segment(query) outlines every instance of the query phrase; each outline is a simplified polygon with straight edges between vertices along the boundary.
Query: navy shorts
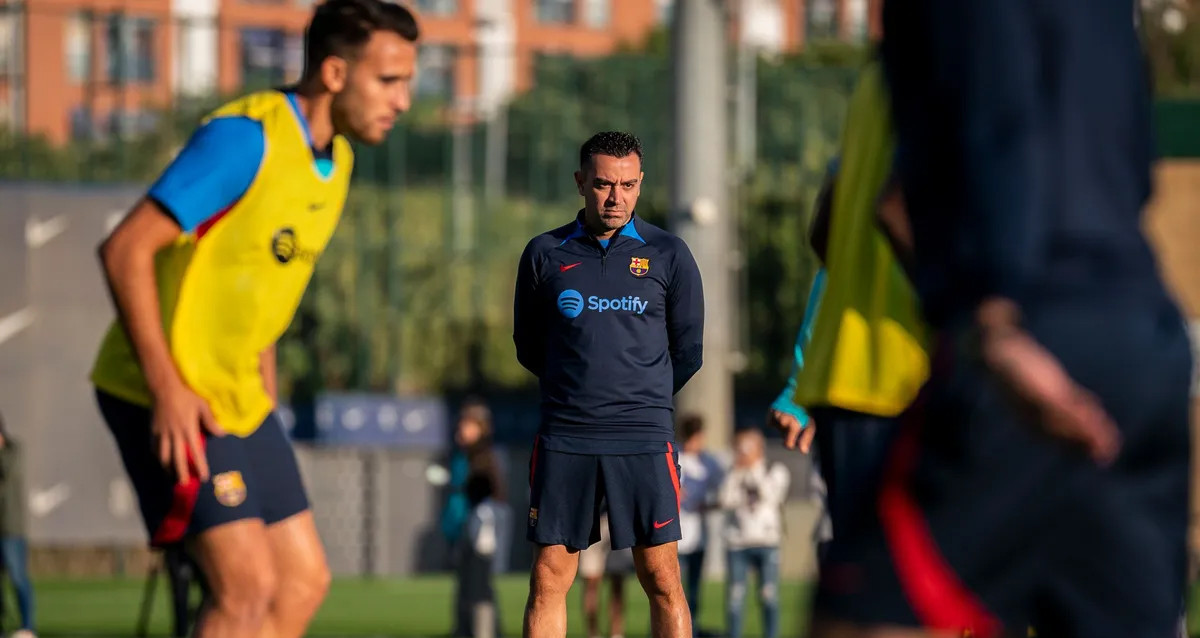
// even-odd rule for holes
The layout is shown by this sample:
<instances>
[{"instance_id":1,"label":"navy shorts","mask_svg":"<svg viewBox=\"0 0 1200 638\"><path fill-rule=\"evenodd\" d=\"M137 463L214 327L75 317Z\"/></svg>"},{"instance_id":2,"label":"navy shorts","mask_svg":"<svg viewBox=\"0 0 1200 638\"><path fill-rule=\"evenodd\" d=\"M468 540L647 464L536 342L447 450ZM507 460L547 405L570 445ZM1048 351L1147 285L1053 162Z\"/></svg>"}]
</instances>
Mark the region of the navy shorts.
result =
<instances>
[{"instance_id":1,"label":"navy shorts","mask_svg":"<svg viewBox=\"0 0 1200 638\"><path fill-rule=\"evenodd\" d=\"M210 473L209 481L178 484L173 473L161 465L151 433L152 413L147 408L121 400L102 392L96 392L99 408L117 444L123 463L137 496L142 515L152 546L160 547L173 544L219 525L245 519L260 519L268 526L306 510L309 506L293 450L277 417L272 413L256 431L244 438L231 435L204 438Z\"/></svg>"},{"instance_id":2,"label":"navy shorts","mask_svg":"<svg viewBox=\"0 0 1200 638\"><path fill-rule=\"evenodd\" d=\"M600 540L601 513L606 510L609 524L611 549L652 546L678 541L682 538L679 520L680 494L678 455L672 444L666 443L666 452L639 454L581 454L545 449L540 435L535 443L530 463L530 506L527 531L527 540L542 545L562 545L574 550L583 550Z\"/></svg>"},{"instance_id":3,"label":"navy shorts","mask_svg":"<svg viewBox=\"0 0 1200 638\"><path fill-rule=\"evenodd\" d=\"M916 403L904 416L867 518L853 519L849 529L837 531L822 569L817 599L818 615L869 625L907 625L954 632L970 630L972 636L1022 635L1027 625L1056 638L1115 638L1173 636L1184 594L1190 462L1189 401L1191 358L1183 321L1170 303L1130 303L1056 302L1051 310L1027 314L1028 329L1062 362L1071 377L1098 396L1121 430L1124 445L1116 463L1104 469L1078 450L1044 434L1013 406L971 355L947 344L938 348L932 377Z\"/></svg>"},{"instance_id":4,"label":"navy shorts","mask_svg":"<svg viewBox=\"0 0 1200 638\"><path fill-rule=\"evenodd\" d=\"M821 476L826 486L826 505L834 536L842 529L853 525L850 520L864 514L863 510L868 510L886 457L898 427L897 419L852 411L828 406L810 408L809 413L817 427L815 441Z\"/></svg>"}]
</instances>

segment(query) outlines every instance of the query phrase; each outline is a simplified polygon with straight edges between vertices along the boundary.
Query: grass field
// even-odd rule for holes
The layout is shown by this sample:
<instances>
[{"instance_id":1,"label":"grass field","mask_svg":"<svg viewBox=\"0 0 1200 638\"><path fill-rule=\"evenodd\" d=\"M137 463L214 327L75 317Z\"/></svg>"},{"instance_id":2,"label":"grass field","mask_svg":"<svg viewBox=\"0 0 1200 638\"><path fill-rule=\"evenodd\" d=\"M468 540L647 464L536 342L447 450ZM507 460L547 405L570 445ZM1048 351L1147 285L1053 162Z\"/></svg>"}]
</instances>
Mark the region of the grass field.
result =
<instances>
[{"instance_id":1,"label":"grass field","mask_svg":"<svg viewBox=\"0 0 1200 638\"><path fill-rule=\"evenodd\" d=\"M308 634L317 637L447 637L451 627L453 584L448 576L394 580L337 580ZM96 581L45 581L37 583L37 596L39 635L50 638L111 638L133 636L146 582L131 579ZM527 587L527 578L517 575L499 579L498 590L504 636L520 636L520 623ZM809 606L808 586L792 581L782 587L781 638L803 638L803 622ZM626 637L648 636L648 611L646 601L633 579L626 583ZM705 586L700 627L718 632L724 627L721 583L711 582ZM165 579L158 584L149 626L149 636L167 636L170 620ZM573 587L569 601L569 637L583 637L580 596L581 586ZM1200 636L1200 590L1194 588L1189 602L1191 636ZM752 600L747 611L746 637L760 636L757 604ZM13 605L7 602L5 630L12 628Z\"/></svg>"},{"instance_id":2,"label":"grass field","mask_svg":"<svg viewBox=\"0 0 1200 638\"><path fill-rule=\"evenodd\" d=\"M451 628L453 585L448 576L396 580L337 580L311 629L310 635L324 637L430 637L447 636ZM139 579L108 581L45 581L37 583L38 634L44 637L131 637L137 624L145 582ZM498 594L504 636L520 636L520 624L527 588L527 578L517 575L499 579ZM802 636L801 623L808 606L807 588L799 583L786 583L782 589L781 635L788 638ZM632 577L626 584L626 637L648 636L648 604ZM701 628L720 630L724 625L721 583L707 583L702 604ZM158 583L150 625L150 636L169 636L170 613L167 602L168 590L165 579ZM583 636L580 597L581 584L574 586L569 601L569 636ZM759 636L758 606L751 602L746 621L747 636ZM13 617L11 602L6 616Z\"/></svg>"}]
</instances>

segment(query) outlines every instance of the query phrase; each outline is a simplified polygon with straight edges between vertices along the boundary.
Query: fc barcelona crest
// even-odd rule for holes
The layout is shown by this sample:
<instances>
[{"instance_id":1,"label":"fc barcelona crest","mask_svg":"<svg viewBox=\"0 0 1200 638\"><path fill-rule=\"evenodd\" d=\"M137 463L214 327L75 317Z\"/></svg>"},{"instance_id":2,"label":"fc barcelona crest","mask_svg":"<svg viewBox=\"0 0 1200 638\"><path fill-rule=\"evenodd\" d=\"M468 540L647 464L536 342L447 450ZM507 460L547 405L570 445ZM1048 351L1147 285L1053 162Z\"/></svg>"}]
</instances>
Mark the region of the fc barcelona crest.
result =
<instances>
[{"instance_id":1,"label":"fc barcelona crest","mask_svg":"<svg viewBox=\"0 0 1200 638\"><path fill-rule=\"evenodd\" d=\"M235 507L243 503L246 497L246 486L240 471L228 471L213 476L212 481L215 496L218 502L228 507Z\"/></svg>"},{"instance_id":2,"label":"fc barcelona crest","mask_svg":"<svg viewBox=\"0 0 1200 638\"><path fill-rule=\"evenodd\" d=\"M646 275L649 271L650 263L648 258L642 258L632 257L629 268L631 273L635 276L640 277Z\"/></svg>"}]
</instances>

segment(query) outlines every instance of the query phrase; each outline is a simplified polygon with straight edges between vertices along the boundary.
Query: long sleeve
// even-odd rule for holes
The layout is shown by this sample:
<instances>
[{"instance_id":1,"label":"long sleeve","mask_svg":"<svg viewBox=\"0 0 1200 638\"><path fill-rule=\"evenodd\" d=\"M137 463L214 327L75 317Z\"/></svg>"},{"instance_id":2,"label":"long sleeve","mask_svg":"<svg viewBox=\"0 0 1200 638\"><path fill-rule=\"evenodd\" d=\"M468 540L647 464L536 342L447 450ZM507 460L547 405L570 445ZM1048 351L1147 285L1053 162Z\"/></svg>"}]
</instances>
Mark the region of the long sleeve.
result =
<instances>
[{"instance_id":1,"label":"long sleeve","mask_svg":"<svg viewBox=\"0 0 1200 638\"><path fill-rule=\"evenodd\" d=\"M545 367L545 331L543 327L544 318L541 313L538 302L539 285L536 265L534 261L534 250L532 241L524 250L518 266L514 299L514 340L518 362L536 376L541 377Z\"/></svg>"},{"instance_id":2,"label":"long sleeve","mask_svg":"<svg viewBox=\"0 0 1200 638\"><path fill-rule=\"evenodd\" d=\"M1040 109L1048 66L1037 38L1036 12L1040 3L1005 0L921 0L887 5L883 54L891 91L900 152L899 164L919 258L916 280L929 318L936 325L971 312L982 299L996 295L1021 301L1047 254L1047 212L1044 208L1048 131Z\"/></svg>"},{"instance_id":3,"label":"long sleeve","mask_svg":"<svg viewBox=\"0 0 1200 638\"><path fill-rule=\"evenodd\" d=\"M809 295L803 320L794 345L794 355L792 371L784 388L771 406L774 409L791 415L799 421L802 427L807 425L809 418L807 412L793 401L798 377L804 365L804 350L811 338L814 323L825 286L826 278L825 270L821 267L815 277Z\"/></svg>"},{"instance_id":4,"label":"long sleeve","mask_svg":"<svg viewBox=\"0 0 1200 638\"><path fill-rule=\"evenodd\" d=\"M677 393L701 367L703 356L704 301L701 277L694 258L684 242L679 241L675 252L667 295L667 324L670 356L673 369L673 392Z\"/></svg>"}]
</instances>

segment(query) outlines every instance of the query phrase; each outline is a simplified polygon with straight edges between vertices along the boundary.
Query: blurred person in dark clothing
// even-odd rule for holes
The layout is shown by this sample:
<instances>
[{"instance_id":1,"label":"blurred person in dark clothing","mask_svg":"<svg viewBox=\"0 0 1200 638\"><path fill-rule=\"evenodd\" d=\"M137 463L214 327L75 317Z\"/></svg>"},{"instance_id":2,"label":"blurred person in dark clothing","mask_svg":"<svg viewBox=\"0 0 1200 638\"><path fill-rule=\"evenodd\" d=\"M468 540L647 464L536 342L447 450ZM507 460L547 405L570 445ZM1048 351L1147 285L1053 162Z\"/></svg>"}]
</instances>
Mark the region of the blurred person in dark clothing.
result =
<instances>
[{"instance_id":1,"label":"blurred person in dark clothing","mask_svg":"<svg viewBox=\"0 0 1200 638\"><path fill-rule=\"evenodd\" d=\"M15 590L21 620L20 629L13 634L14 638L32 638L35 624L34 617L35 604L33 587L28 574L27 561L28 556L27 537L27 495L25 489L25 463L23 446L10 435L0 415L0 553L3 559L3 566ZM0 594L0 603L5 599Z\"/></svg>"},{"instance_id":2,"label":"blurred person in dark clothing","mask_svg":"<svg viewBox=\"0 0 1200 638\"><path fill-rule=\"evenodd\" d=\"M698 624L702 597L703 569L709 539L707 519L708 514L718 509L718 494L724 475L724 469L713 454L705 450L704 418L693 414L682 417L678 426L677 439L680 444L679 460L681 488L680 522L681 526L681 538L678 551L685 592L692 619L693 635L701 635Z\"/></svg>"},{"instance_id":3,"label":"blurred person in dark clothing","mask_svg":"<svg viewBox=\"0 0 1200 638\"><path fill-rule=\"evenodd\" d=\"M1128 0L914 0L885 3L883 57L889 83L909 235L907 258L925 315L935 333L930 380L904 419L872 515L836 535L822 574L816 608L815 638L1019 635L1029 623L1054 638L1165 637L1175 633L1185 580L1190 454L1188 416L1192 360L1182 317L1165 288L1140 223L1151 190L1152 135L1150 83Z\"/></svg>"},{"instance_id":4,"label":"blurred person in dark clothing","mask_svg":"<svg viewBox=\"0 0 1200 638\"><path fill-rule=\"evenodd\" d=\"M486 480L489 509L497 513L498 518L509 521L503 467L494 446L491 410L482 399L470 398L463 402L460 408L455 437L456 447L449 460L450 492L441 523L442 531L451 547L456 565L471 555L471 541L466 535L473 508L468 489L474 479L478 488ZM510 525L496 525L493 551L489 552L493 574L506 571L511 535ZM467 607L460 601L456 606L455 634L461 636L471 636L472 619ZM461 595L470 584L459 581L457 591Z\"/></svg>"},{"instance_id":5,"label":"blurred person in dark clothing","mask_svg":"<svg viewBox=\"0 0 1200 638\"><path fill-rule=\"evenodd\" d=\"M499 619L493 582L495 575L495 554L502 549L500 541L503 530L512 525L508 508L496 500L492 475L484 471L469 476L465 491L471 507L457 566L457 578L456 615L462 624L456 635L474 638L496 638L499 634Z\"/></svg>"}]
</instances>

